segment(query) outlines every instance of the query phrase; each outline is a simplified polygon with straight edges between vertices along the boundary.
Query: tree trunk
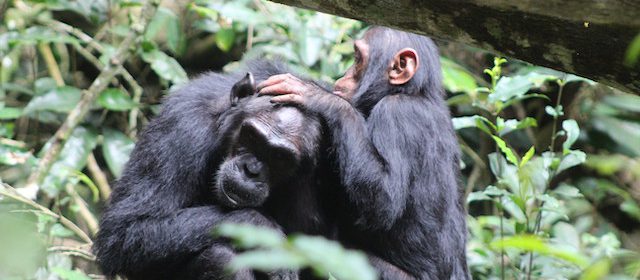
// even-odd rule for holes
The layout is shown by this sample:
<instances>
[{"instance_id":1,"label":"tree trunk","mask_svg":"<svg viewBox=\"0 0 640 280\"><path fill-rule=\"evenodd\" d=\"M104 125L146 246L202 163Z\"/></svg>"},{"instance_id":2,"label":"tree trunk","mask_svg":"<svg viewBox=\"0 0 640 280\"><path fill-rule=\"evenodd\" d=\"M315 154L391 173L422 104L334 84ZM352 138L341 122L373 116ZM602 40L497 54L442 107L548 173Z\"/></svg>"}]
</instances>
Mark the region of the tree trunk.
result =
<instances>
[{"instance_id":1,"label":"tree trunk","mask_svg":"<svg viewBox=\"0 0 640 280\"><path fill-rule=\"evenodd\" d=\"M636 35L640 33L640 1L636 0L443 0L412 1L408 0L329 0L323 1L301 0L270 0L272 1L360 20L373 24L382 25L462 43L558 70L577 74L629 92L640 93L640 61L634 66L625 66L623 62L628 47Z\"/></svg>"}]
</instances>

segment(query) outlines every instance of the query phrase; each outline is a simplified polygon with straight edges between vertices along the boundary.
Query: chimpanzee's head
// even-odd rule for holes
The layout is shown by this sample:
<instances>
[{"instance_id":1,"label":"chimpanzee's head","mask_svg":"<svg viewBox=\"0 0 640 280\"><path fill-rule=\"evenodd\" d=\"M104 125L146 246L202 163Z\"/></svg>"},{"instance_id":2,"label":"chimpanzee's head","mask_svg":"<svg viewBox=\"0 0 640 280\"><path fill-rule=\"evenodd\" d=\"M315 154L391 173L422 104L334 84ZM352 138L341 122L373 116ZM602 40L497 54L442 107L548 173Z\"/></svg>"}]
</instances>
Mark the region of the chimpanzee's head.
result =
<instances>
[{"instance_id":1,"label":"chimpanzee's head","mask_svg":"<svg viewBox=\"0 0 640 280\"><path fill-rule=\"evenodd\" d=\"M236 208L255 207L263 204L275 188L295 187L301 183L308 183L302 181L316 167L321 133L321 124L316 118L305 113L294 107L283 106L270 103L269 97L260 97L255 94L255 83L250 72L246 77L234 85L231 91L232 114L239 121L227 131L228 155L217 171L214 186L214 191L217 202L227 207Z\"/></svg>"}]
</instances>

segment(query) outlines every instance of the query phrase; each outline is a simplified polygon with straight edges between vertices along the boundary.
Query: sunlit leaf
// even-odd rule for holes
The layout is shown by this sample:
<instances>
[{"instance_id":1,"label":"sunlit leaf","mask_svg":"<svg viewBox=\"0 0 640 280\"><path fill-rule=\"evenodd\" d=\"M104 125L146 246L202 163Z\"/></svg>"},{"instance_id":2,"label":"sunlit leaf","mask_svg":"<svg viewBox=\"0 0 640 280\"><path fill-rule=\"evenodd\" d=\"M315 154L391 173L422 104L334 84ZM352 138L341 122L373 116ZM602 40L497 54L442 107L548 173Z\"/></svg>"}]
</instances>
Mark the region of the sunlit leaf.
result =
<instances>
[{"instance_id":1,"label":"sunlit leaf","mask_svg":"<svg viewBox=\"0 0 640 280\"><path fill-rule=\"evenodd\" d=\"M300 45L299 50L299 54L303 63L307 66L312 66L317 62L320 57L320 53L322 46L322 39L318 35L313 33L312 30L305 25L298 31L297 35L297 39Z\"/></svg>"},{"instance_id":2,"label":"sunlit leaf","mask_svg":"<svg viewBox=\"0 0 640 280\"><path fill-rule=\"evenodd\" d=\"M235 224L225 223L218 226L214 231L216 235L232 238L237 245L243 248L263 247L266 248L276 248L285 242L285 237L270 229L262 227L258 227L247 224Z\"/></svg>"},{"instance_id":3,"label":"sunlit leaf","mask_svg":"<svg viewBox=\"0 0 640 280\"><path fill-rule=\"evenodd\" d=\"M519 235L517 236L507 237L501 240L497 240L491 243L491 246L497 249L506 248L511 248L535 252L542 255L546 255L573 263L581 267L586 267L588 260L583 256L581 254L559 248L550 244L546 243L541 239L539 237L527 235Z\"/></svg>"},{"instance_id":4,"label":"sunlit leaf","mask_svg":"<svg viewBox=\"0 0 640 280\"><path fill-rule=\"evenodd\" d=\"M550 115L554 117L559 117L564 115L563 108L563 106L561 105L557 105L559 106L555 108L551 106L545 106L545 112Z\"/></svg>"},{"instance_id":5,"label":"sunlit leaf","mask_svg":"<svg viewBox=\"0 0 640 280\"><path fill-rule=\"evenodd\" d=\"M535 153L535 146L532 146L526 153L523 157L520 163L520 166L522 166L526 164L533 156Z\"/></svg>"},{"instance_id":6,"label":"sunlit leaf","mask_svg":"<svg viewBox=\"0 0 640 280\"><path fill-rule=\"evenodd\" d=\"M517 157L511 148L508 147L505 141L500 138L496 136L492 136L492 137L500 149L509 161L510 162L515 165L518 165L518 161Z\"/></svg>"},{"instance_id":7,"label":"sunlit leaf","mask_svg":"<svg viewBox=\"0 0 640 280\"><path fill-rule=\"evenodd\" d=\"M233 29L234 28L220 28L215 34L215 38L216 46L221 50L225 52L226 52L230 51L235 41L235 33Z\"/></svg>"},{"instance_id":8,"label":"sunlit leaf","mask_svg":"<svg viewBox=\"0 0 640 280\"><path fill-rule=\"evenodd\" d=\"M533 87L533 83L525 76L514 76L512 77L503 77L499 79L493 92L489 96L489 102L493 102L500 101L505 102L509 100L523 95L527 92Z\"/></svg>"},{"instance_id":9,"label":"sunlit leaf","mask_svg":"<svg viewBox=\"0 0 640 280\"><path fill-rule=\"evenodd\" d=\"M304 255L307 260L312 266L316 272L320 273L326 277L330 274L339 279L364 280L370 280L377 279L377 274L368 263L367 257L363 253L351 250L346 250L338 243L321 237L301 236L295 236L292 241L292 244L300 254Z\"/></svg>"},{"instance_id":10,"label":"sunlit leaf","mask_svg":"<svg viewBox=\"0 0 640 280\"><path fill-rule=\"evenodd\" d=\"M577 122L574 120L571 119L563 121L562 126L564 131L566 131L566 137L567 137L563 144L563 154L565 154L569 153L571 146L574 144L578 137L580 132L579 129Z\"/></svg>"},{"instance_id":11,"label":"sunlit leaf","mask_svg":"<svg viewBox=\"0 0 640 280\"><path fill-rule=\"evenodd\" d=\"M534 118L528 117L527 117L521 121L519 121L515 119L510 119L505 121L503 127L499 132L499 136L503 136L509 133L517 130L524 129L530 127L535 127L537 126L537 122Z\"/></svg>"},{"instance_id":12,"label":"sunlit leaf","mask_svg":"<svg viewBox=\"0 0 640 280\"><path fill-rule=\"evenodd\" d=\"M271 271L279 269L289 269L296 270L304 266L306 262L304 258L296 253L284 250L274 249L270 249L268 250L257 250L245 252L234 257L230 265L230 268L235 271L242 269L249 268L256 269L262 271Z\"/></svg>"},{"instance_id":13,"label":"sunlit leaf","mask_svg":"<svg viewBox=\"0 0 640 280\"><path fill-rule=\"evenodd\" d=\"M474 77L470 73L470 72L451 60L443 57L440 58L441 62L443 77L443 82L445 89L451 92L464 92L469 93L474 91L478 87Z\"/></svg>"},{"instance_id":14,"label":"sunlit leaf","mask_svg":"<svg viewBox=\"0 0 640 280\"><path fill-rule=\"evenodd\" d=\"M579 189L573 186L563 183L553 190L553 193L561 196L567 198L579 198L584 196L581 194Z\"/></svg>"},{"instance_id":15,"label":"sunlit leaf","mask_svg":"<svg viewBox=\"0 0 640 280\"><path fill-rule=\"evenodd\" d=\"M23 108L15 107L3 107L5 108L0 108L0 120L10 120L18 118L22 113Z\"/></svg>"},{"instance_id":16,"label":"sunlit leaf","mask_svg":"<svg viewBox=\"0 0 640 280\"><path fill-rule=\"evenodd\" d=\"M563 156L562 160L561 160L556 172L559 173L569 168L582 164L586 159L586 155L585 153L581 151L577 151L573 150Z\"/></svg>"},{"instance_id":17,"label":"sunlit leaf","mask_svg":"<svg viewBox=\"0 0 640 280\"><path fill-rule=\"evenodd\" d=\"M579 280L597 280L604 279L607 274L608 274L611 267L611 261L605 258L600 260L586 268L582 274Z\"/></svg>"}]
</instances>

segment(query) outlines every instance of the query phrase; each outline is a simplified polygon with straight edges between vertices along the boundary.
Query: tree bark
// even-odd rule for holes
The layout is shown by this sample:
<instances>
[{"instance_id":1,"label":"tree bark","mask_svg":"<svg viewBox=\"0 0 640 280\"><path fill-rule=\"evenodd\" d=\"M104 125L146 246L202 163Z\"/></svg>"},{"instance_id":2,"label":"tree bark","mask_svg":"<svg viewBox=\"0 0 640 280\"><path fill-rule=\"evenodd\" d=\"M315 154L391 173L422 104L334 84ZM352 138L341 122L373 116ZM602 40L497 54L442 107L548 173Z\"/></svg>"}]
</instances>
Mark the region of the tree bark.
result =
<instances>
[{"instance_id":1,"label":"tree bark","mask_svg":"<svg viewBox=\"0 0 640 280\"><path fill-rule=\"evenodd\" d=\"M634 0L427 0L420 1L402 0L328 0L324 1L302 0L270 0L276 2L360 20L368 23L386 26L470 45L536 64L579 75L629 92L640 93L640 61L634 66L627 66L623 63L628 46L640 31L640 1Z\"/></svg>"}]
</instances>

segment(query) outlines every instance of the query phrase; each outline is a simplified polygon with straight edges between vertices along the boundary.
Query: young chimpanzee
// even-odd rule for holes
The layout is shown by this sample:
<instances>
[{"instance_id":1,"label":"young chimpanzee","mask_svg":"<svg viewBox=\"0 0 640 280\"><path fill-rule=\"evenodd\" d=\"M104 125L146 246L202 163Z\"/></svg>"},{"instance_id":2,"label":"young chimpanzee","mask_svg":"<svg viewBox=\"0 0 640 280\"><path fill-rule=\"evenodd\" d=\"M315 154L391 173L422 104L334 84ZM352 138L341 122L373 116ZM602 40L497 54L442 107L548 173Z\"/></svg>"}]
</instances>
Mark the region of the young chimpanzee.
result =
<instances>
[{"instance_id":1,"label":"young chimpanzee","mask_svg":"<svg viewBox=\"0 0 640 280\"><path fill-rule=\"evenodd\" d=\"M122 275L132 279L254 279L253 271L241 271L234 275L225 275L225 266L235 254L230 244L212 237L212 228L222 222L248 223L280 229L282 233L299 232L314 234L326 234L319 202L322 181L317 169L321 127L318 121L295 108L271 104L268 97L257 97L250 76L236 84L242 75L207 74L191 82L169 96L165 101L163 111L152 121L141 135L122 176L115 186L108 206L103 215L94 247L99 265L107 276ZM278 65L258 61L247 68L255 74L257 80L263 80L272 75L285 73ZM267 279L298 279L297 272L276 271L265 275Z\"/></svg>"},{"instance_id":2,"label":"young chimpanzee","mask_svg":"<svg viewBox=\"0 0 640 280\"><path fill-rule=\"evenodd\" d=\"M459 149L444 97L437 47L429 38L382 27L374 27L367 31L362 39L355 42L355 61L344 77L336 82L333 94L289 74L275 75L257 86L260 94L279 95L272 98L273 102L296 104L322 116L331 132L333 151L342 187L343 202L340 213L348 216L339 221L338 232L340 241L350 246L367 251L384 279L469 279L465 253L466 232L463 196L458 184L459 166Z\"/></svg>"}]
</instances>

